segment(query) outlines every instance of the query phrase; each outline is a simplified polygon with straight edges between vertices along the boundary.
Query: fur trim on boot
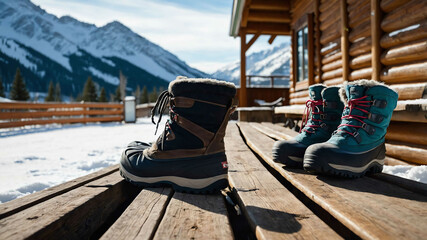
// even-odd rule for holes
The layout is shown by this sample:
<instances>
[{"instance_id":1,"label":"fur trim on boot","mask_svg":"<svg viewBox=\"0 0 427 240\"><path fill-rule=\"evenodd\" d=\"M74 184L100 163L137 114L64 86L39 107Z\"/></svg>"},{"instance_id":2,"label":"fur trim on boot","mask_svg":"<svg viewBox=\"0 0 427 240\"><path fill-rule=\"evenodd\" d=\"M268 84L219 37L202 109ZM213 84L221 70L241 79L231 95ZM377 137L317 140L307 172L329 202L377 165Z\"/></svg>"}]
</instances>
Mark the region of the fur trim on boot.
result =
<instances>
[{"instance_id":1,"label":"fur trim on boot","mask_svg":"<svg viewBox=\"0 0 427 240\"><path fill-rule=\"evenodd\" d=\"M388 86L383 83L375 80L361 79L363 80L352 81L350 82L346 81L344 82L339 90L339 93L341 101L345 104L349 101L348 100L345 89L346 89L347 85L363 86L372 87L378 85Z\"/></svg>"}]
</instances>

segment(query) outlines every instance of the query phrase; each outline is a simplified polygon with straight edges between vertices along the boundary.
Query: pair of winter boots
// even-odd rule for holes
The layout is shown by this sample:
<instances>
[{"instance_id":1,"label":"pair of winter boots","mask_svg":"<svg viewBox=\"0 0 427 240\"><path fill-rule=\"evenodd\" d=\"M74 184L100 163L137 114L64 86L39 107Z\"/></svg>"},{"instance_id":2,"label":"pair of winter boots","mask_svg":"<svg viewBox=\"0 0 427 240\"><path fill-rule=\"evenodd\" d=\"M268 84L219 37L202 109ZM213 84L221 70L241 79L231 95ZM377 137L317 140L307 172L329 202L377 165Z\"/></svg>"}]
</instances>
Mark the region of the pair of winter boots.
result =
<instances>
[{"instance_id":1,"label":"pair of winter boots","mask_svg":"<svg viewBox=\"0 0 427 240\"><path fill-rule=\"evenodd\" d=\"M166 123L164 131L153 145L141 142L131 142L123 153L119 167L121 175L130 182L143 187L157 187L165 185L171 186L177 191L199 193L206 193L213 192L228 186L228 166L224 146L224 136L229 117L235 108L234 99L237 91L233 83L208 79L191 79L183 77L179 77L171 82L168 89L160 94L152 111L152 119L155 124L153 115L160 114L157 124L158 127L163 112L168 108L170 117Z\"/></svg>"},{"instance_id":2,"label":"pair of winter boots","mask_svg":"<svg viewBox=\"0 0 427 240\"><path fill-rule=\"evenodd\" d=\"M397 104L398 94L385 85L373 80L361 80L347 83L340 87L327 87L323 85L314 85L309 87L309 99L306 104L307 110L305 125L297 136L292 140L276 142L273 149L273 157L275 162L279 162L291 167L302 167L309 172L353 178L360 177L368 173L378 173L382 171L385 155L385 136L393 111Z\"/></svg>"}]
</instances>

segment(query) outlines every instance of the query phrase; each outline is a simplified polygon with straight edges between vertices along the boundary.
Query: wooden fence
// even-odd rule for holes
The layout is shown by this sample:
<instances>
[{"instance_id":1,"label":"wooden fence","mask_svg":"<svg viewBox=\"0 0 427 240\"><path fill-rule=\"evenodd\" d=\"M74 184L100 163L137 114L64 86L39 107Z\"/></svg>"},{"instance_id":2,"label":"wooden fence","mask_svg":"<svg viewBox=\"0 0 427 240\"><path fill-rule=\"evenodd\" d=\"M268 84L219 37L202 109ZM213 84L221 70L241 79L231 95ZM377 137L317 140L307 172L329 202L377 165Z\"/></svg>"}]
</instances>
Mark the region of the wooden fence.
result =
<instances>
[{"instance_id":1,"label":"wooden fence","mask_svg":"<svg viewBox=\"0 0 427 240\"><path fill-rule=\"evenodd\" d=\"M56 123L61 124L77 123L100 122L106 122L123 121L123 104L99 103L39 103L17 102L2 102L0 105L0 128L19 127L29 125L40 125Z\"/></svg>"}]
</instances>

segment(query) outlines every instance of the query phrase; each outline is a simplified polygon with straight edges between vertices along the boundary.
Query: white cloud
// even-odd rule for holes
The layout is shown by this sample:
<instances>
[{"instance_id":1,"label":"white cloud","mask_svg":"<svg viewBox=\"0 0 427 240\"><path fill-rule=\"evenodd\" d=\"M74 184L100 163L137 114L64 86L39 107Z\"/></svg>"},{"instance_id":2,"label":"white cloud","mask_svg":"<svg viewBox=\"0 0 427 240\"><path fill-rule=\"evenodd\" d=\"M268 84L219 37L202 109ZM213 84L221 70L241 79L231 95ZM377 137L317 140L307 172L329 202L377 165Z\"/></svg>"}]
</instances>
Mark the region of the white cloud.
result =
<instances>
[{"instance_id":1,"label":"white cloud","mask_svg":"<svg viewBox=\"0 0 427 240\"><path fill-rule=\"evenodd\" d=\"M240 53L240 38L234 39L228 35L230 21L231 5L229 11L213 11L189 9L179 5L173 5L160 1L138 0L140 1L123 0L119 1L111 0L80 1L32 0L35 4L39 5L48 12L58 16L69 15L81 21L92 23L98 26L102 26L112 21L117 20L130 28L137 33L151 41L170 51L189 64L210 73L215 65L219 66L225 64L224 59L228 59L230 63L239 59ZM259 39L250 50L251 52L265 48L269 44L264 40Z\"/></svg>"}]
</instances>

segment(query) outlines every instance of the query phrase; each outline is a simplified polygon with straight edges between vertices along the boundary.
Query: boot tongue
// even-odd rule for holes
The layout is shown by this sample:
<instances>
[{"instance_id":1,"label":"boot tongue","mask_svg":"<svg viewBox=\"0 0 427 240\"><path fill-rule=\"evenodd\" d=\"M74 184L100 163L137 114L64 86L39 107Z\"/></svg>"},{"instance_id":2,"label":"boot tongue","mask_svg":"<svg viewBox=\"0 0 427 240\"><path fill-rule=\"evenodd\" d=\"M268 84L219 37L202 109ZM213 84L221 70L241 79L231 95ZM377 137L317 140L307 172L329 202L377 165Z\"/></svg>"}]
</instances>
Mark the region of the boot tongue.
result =
<instances>
[{"instance_id":1,"label":"boot tongue","mask_svg":"<svg viewBox=\"0 0 427 240\"><path fill-rule=\"evenodd\" d=\"M322 96L321 93L322 91L325 87L326 86L320 85L314 85L309 87L309 95L312 100L322 100Z\"/></svg>"},{"instance_id":2,"label":"boot tongue","mask_svg":"<svg viewBox=\"0 0 427 240\"><path fill-rule=\"evenodd\" d=\"M365 86L351 85L347 85L346 92L347 97L348 95L349 100L354 99L360 98L364 96L365 96L365 92L366 88Z\"/></svg>"}]
</instances>

